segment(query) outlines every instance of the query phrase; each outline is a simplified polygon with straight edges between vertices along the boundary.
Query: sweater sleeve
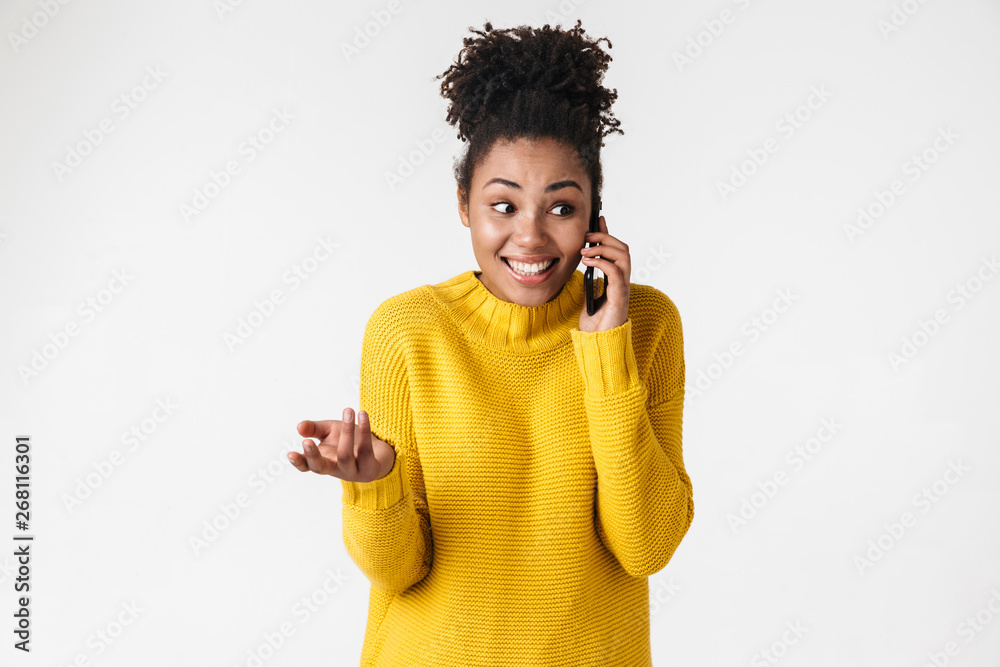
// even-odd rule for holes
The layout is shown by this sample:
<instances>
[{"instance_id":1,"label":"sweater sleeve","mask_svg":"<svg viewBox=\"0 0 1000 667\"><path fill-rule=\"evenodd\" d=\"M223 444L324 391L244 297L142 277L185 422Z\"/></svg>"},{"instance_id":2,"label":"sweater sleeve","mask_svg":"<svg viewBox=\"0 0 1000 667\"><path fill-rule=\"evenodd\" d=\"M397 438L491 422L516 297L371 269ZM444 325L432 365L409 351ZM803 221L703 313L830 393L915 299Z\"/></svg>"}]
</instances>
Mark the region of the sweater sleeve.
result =
<instances>
[{"instance_id":1,"label":"sweater sleeve","mask_svg":"<svg viewBox=\"0 0 1000 667\"><path fill-rule=\"evenodd\" d=\"M681 322L674 303L663 294L662 309L666 314L651 361L647 382L640 379L632 344L632 318L612 330L592 332L571 329L574 350L584 383L584 401L597 476L596 527L601 540L631 576L651 576L666 566L694 518L693 486L685 470L682 454L682 419L685 371Z\"/></svg>"},{"instance_id":2,"label":"sweater sleeve","mask_svg":"<svg viewBox=\"0 0 1000 667\"><path fill-rule=\"evenodd\" d=\"M383 477L370 482L341 481L343 492L343 537L348 554L372 583L390 594L398 594L421 580L430 570L432 559L432 538L421 467L414 437L405 352L399 339L400 323L387 302L378 307L366 326L362 349L360 393L360 409L368 412L372 434L392 446L396 455L393 469Z\"/></svg>"}]
</instances>

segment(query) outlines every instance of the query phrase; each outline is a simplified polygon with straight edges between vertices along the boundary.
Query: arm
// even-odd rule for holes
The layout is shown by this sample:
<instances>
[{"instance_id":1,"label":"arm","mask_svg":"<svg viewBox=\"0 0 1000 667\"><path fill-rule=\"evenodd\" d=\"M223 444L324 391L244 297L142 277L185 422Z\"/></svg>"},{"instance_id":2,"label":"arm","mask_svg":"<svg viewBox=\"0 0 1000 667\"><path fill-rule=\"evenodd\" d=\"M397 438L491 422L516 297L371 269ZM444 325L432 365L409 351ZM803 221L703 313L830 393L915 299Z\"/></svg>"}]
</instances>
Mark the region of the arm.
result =
<instances>
[{"instance_id":1,"label":"arm","mask_svg":"<svg viewBox=\"0 0 1000 667\"><path fill-rule=\"evenodd\" d=\"M414 438L405 352L396 335L399 322L391 317L390 306L384 303L377 309L368 322L364 336L361 363L360 408L369 414L372 434L392 446L396 454L393 469L383 477L370 482L352 482L341 480L343 491L343 539L349 555L371 582L391 594L398 594L421 580L430 570L432 559L432 543L429 513L425 496L422 471Z\"/></svg>"},{"instance_id":2,"label":"arm","mask_svg":"<svg viewBox=\"0 0 1000 667\"><path fill-rule=\"evenodd\" d=\"M640 380L632 345L632 319L611 330L592 332L571 331L575 353L584 381L584 401L598 481L596 523L599 537L631 576L649 576L666 566L694 519L693 487L684 467L682 455L682 419L685 371L680 317L673 303L664 294L657 306L666 313L663 328L653 354L647 383Z\"/></svg>"}]
</instances>

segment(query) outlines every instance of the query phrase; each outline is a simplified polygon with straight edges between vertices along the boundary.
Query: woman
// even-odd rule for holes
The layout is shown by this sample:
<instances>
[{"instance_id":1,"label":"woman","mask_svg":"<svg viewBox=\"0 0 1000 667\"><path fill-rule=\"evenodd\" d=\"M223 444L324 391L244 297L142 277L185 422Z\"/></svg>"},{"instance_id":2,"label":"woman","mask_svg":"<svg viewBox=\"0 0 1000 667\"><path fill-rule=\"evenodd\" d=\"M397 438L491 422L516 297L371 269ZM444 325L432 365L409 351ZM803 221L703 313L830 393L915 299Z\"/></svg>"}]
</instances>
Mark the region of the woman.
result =
<instances>
[{"instance_id":1,"label":"woman","mask_svg":"<svg viewBox=\"0 0 1000 667\"><path fill-rule=\"evenodd\" d=\"M441 283L415 288L382 302L368 321L363 340L359 421L348 406L342 420L302 421L303 451L288 454L294 467L342 479L343 535L347 551L372 584L361 665L651 665L647 577L665 567L693 520L692 486L682 460L681 429L685 371L680 317L671 299L653 287L630 283L629 246L610 234L602 215L599 232L584 236L601 188L600 145L618 123L607 110L618 94L599 85L611 57L585 35L579 21L571 30L520 28L477 31L442 78L441 93L451 101L448 118L470 146L455 168L460 219L469 230L479 271L470 270ZM586 312L580 260L608 276L607 300L592 317Z\"/></svg>"}]
</instances>

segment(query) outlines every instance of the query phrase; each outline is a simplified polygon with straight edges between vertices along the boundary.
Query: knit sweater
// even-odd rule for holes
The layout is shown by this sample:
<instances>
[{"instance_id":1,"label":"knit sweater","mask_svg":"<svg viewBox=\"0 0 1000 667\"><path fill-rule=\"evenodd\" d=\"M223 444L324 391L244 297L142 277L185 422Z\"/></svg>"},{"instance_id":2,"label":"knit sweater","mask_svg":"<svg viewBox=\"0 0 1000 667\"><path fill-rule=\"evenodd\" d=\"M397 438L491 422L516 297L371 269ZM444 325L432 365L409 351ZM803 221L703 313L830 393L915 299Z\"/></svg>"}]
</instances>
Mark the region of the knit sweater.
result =
<instances>
[{"instance_id":1,"label":"knit sweater","mask_svg":"<svg viewBox=\"0 0 1000 667\"><path fill-rule=\"evenodd\" d=\"M693 520L693 487L683 465L681 437L685 371L680 317L672 300L654 287L631 283L627 321L607 331L583 332L577 327L585 296L583 272L575 271L552 301L530 308L494 296L471 269L438 284L418 287L384 300L368 320L362 346L360 408L369 414L372 433L395 449L395 467L380 479L364 483L342 481L343 537L347 552L371 583L361 666L456 667L532 665L651 666L648 577L667 565Z\"/></svg>"}]
</instances>

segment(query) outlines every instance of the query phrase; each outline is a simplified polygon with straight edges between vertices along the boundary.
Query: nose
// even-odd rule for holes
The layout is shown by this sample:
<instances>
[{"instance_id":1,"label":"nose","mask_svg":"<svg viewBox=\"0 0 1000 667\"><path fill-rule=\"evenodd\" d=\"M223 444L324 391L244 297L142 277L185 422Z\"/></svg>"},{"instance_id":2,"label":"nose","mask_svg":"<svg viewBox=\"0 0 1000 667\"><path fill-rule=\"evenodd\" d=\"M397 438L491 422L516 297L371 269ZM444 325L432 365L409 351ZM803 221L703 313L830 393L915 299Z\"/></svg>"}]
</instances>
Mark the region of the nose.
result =
<instances>
[{"instance_id":1,"label":"nose","mask_svg":"<svg viewBox=\"0 0 1000 667\"><path fill-rule=\"evenodd\" d=\"M511 240L518 246L527 249L532 249L546 245L548 241L545 227L544 214L532 210L522 211L515 219Z\"/></svg>"}]
</instances>

